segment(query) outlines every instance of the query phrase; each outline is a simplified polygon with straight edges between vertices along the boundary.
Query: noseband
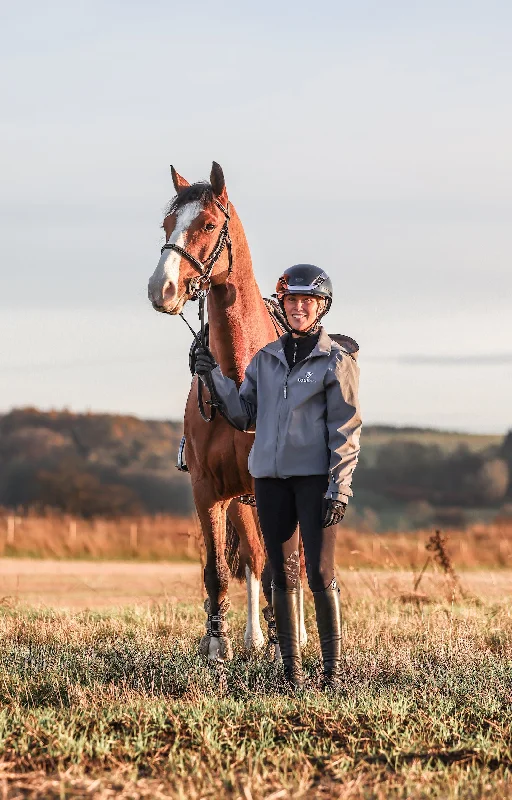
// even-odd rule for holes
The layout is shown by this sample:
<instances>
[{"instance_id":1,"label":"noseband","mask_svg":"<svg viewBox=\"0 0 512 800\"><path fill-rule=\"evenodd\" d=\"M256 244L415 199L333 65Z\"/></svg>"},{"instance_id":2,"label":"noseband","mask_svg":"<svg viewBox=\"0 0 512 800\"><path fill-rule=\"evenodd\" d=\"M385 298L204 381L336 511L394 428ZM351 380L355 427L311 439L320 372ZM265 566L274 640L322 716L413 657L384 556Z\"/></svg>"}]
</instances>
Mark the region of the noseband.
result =
<instances>
[{"instance_id":1,"label":"noseband","mask_svg":"<svg viewBox=\"0 0 512 800\"><path fill-rule=\"evenodd\" d=\"M232 252L232 244L229 233L229 222L230 218L229 209L229 202L225 208L216 198L214 201L216 205L224 214L226 219L221 229L216 243L213 249L207 258L202 262L186 250L177 244L167 243L161 249L162 254L166 250L172 250L189 261L189 262L200 275L189 280L188 289L189 300L194 300L207 295L210 289L212 271L225 246L228 252L228 276L231 274L233 265Z\"/></svg>"}]
</instances>

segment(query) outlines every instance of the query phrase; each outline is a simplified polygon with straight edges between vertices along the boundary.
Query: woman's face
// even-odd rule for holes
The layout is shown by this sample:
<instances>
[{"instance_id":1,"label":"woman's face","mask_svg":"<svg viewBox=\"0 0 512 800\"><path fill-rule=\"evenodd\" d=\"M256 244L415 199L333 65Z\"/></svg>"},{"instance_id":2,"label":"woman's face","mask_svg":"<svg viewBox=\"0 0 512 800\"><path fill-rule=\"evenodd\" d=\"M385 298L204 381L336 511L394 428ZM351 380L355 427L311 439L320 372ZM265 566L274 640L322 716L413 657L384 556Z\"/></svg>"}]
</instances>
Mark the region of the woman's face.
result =
<instances>
[{"instance_id":1,"label":"woman's face","mask_svg":"<svg viewBox=\"0 0 512 800\"><path fill-rule=\"evenodd\" d=\"M320 302L319 298L307 295L297 294L287 294L284 298L284 308L289 325L295 330L300 331L307 330L315 321L317 317Z\"/></svg>"}]
</instances>

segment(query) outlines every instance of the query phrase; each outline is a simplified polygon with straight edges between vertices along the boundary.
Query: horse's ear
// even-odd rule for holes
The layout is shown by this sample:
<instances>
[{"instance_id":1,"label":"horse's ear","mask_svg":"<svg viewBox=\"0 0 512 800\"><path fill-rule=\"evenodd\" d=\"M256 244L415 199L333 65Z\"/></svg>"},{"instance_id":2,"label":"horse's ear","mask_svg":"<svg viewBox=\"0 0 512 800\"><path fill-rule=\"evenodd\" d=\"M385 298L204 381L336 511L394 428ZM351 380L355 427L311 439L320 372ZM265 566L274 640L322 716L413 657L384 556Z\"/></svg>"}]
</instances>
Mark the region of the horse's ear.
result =
<instances>
[{"instance_id":1,"label":"horse's ear","mask_svg":"<svg viewBox=\"0 0 512 800\"><path fill-rule=\"evenodd\" d=\"M213 161L210 177L210 182L212 186L214 193L224 205L227 203L227 193L225 185L225 181L223 171L221 167L217 162Z\"/></svg>"},{"instance_id":2,"label":"horse's ear","mask_svg":"<svg viewBox=\"0 0 512 800\"><path fill-rule=\"evenodd\" d=\"M190 183L180 175L177 172L171 164L171 171L174 187L178 195L183 189L184 189L190 186Z\"/></svg>"}]
</instances>

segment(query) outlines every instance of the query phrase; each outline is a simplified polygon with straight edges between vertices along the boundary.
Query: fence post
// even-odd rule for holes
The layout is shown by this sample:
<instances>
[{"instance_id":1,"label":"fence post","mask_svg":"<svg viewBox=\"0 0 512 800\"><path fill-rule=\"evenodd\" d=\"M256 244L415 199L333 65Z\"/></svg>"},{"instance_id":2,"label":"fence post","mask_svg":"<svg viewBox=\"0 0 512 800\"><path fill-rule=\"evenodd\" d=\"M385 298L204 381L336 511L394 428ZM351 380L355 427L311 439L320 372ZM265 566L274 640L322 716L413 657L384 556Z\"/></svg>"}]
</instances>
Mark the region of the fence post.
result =
<instances>
[{"instance_id":1,"label":"fence post","mask_svg":"<svg viewBox=\"0 0 512 800\"><path fill-rule=\"evenodd\" d=\"M76 543L77 535L77 524L76 520L71 520L69 523L69 542L72 546Z\"/></svg>"},{"instance_id":2,"label":"fence post","mask_svg":"<svg viewBox=\"0 0 512 800\"><path fill-rule=\"evenodd\" d=\"M194 550L194 540L195 538L194 533L189 527L187 533L187 556L192 559L195 555Z\"/></svg>"},{"instance_id":3,"label":"fence post","mask_svg":"<svg viewBox=\"0 0 512 800\"><path fill-rule=\"evenodd\" d=\"M7 519L7 533L6 542L10 545L14 544L15 536L15 530L16 520L15 516L10 515Z\"/></svg>"},{"instance_id":4,"label":"fence post","mask_svg":"<svg viewBox=\"0 0 512 800\"><path fill-rule=\"evenodd\" d=\"M133 550L137 550L138 538L138 527L136 523L130 523L130 546Z\"/></svg>"}]
</instances>

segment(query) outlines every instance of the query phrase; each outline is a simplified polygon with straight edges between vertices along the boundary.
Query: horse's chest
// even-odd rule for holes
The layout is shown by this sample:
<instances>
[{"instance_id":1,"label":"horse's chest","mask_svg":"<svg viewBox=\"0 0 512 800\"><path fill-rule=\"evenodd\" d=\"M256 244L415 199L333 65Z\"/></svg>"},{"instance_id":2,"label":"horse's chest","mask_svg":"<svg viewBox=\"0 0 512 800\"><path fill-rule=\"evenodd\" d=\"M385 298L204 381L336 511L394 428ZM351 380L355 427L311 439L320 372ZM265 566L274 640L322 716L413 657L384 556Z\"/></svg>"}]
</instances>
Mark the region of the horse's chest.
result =
<instances>
[{"instance_id":1,"label":"horse's chest","mask_svg":"<svg viewBox=\"0 0 512 800\"><path fill-rule=\"evenodd\" d=\"M207 431L193 426L187 435L186 456L191 478L193 482L206 480L215 486L216 492L220 497L234 496L252 491L252 480L248 471L248 456L254 440L254 435L239 433L228 427L215 426L217 431L213 427Z\"/></svg>"}]
</instances>

